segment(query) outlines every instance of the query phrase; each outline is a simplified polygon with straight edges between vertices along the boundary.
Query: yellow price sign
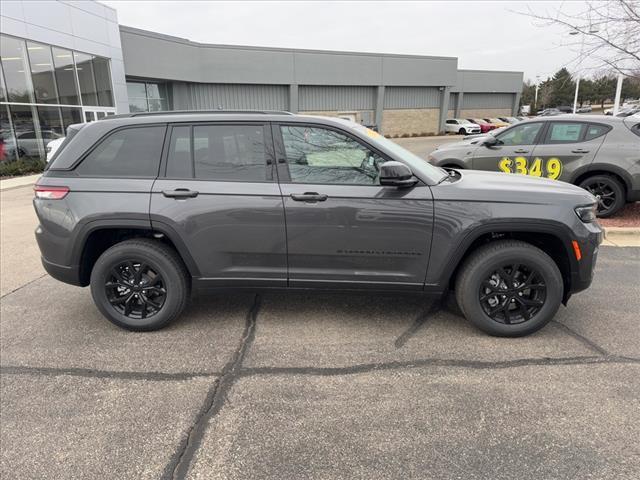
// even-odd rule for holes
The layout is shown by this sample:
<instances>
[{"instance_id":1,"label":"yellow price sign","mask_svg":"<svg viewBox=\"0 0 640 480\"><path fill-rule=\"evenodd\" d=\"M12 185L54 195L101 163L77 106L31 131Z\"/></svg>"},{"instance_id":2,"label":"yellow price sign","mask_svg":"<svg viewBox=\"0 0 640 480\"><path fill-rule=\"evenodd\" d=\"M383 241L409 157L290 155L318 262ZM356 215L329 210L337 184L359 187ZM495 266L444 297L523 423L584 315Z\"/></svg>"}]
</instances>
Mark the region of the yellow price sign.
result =
<instances>
[{"instance_id":1,"label":"yellow price sign","mask_svg":"<svg viewBox=\"0 0 640 480\"><path fill-rule=\"evenodd\" d=\"M559 158L554 157L550 158L545 161L539 157L534 158L530 165L525 157L516 157L512 159L508 157L503 157L498 163L498 169L503 172L520 174L539 177L544 177L552 179L558 179L562 173L562 163Z\"/></svg>"}]
</instances>

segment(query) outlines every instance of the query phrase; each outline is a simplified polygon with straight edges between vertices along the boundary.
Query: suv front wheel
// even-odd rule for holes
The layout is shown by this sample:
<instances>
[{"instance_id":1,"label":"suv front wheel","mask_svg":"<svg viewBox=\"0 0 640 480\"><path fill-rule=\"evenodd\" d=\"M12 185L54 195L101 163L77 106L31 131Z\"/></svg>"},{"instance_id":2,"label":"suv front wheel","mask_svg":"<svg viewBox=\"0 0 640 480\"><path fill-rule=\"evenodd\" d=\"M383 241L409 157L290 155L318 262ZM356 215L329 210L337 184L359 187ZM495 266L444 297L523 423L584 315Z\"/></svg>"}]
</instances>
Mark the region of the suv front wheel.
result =
<instances>
[{"instance_id":1,"label":"suv front wheel","mask_svg":"<svg viewBox=\"0 0 640 480\"><path fill-rule=\"evenodd\" d=\"M561 274L556 264L545 252L534 246L525 242L512 240L503 240L490 243L473 252L463 265L456 281L456 298L459 306L467 319L481 330L496 336L515 337L527 335L540 329L554 317L560 305L563 294L563 282Z\"/></svg>"},{"instance_id":2,"label":"suv front wheel","mask_svg":"<svg viewBox=\"0 0 640 480\"><path fill-rule=\"evenodd\" d=\"M188 276L184 266L174 250L159 242L147 239L134 239L121 242L107 249L97 260L92 270L90 283L92 296L96 305L102 314L113 323L125 329L137 331L148 331L160 329L179 316L186 304L189 294Z\"/></svg>"}]
</instances>

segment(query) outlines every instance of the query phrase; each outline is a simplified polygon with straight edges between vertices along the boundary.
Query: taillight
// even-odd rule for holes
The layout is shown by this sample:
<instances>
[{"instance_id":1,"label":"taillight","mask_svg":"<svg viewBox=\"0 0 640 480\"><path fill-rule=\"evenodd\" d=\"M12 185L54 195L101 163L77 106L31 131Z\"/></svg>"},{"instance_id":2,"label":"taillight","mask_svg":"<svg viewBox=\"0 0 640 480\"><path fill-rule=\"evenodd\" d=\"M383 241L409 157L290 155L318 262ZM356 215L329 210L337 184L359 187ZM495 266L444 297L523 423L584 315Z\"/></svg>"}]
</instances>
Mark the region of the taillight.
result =
<instances>
[{"instance_id":1,"label":"taillight","mask_svg":"<svg viewBox=\"0 0 640 480\"><path fill-rule=\"evenodd\" d=\"M65 186L57 186L39 185L34 186L35 197L40 199L57 200L62 199L69 193L70 189Z\"/></svg>"}]
</instances>

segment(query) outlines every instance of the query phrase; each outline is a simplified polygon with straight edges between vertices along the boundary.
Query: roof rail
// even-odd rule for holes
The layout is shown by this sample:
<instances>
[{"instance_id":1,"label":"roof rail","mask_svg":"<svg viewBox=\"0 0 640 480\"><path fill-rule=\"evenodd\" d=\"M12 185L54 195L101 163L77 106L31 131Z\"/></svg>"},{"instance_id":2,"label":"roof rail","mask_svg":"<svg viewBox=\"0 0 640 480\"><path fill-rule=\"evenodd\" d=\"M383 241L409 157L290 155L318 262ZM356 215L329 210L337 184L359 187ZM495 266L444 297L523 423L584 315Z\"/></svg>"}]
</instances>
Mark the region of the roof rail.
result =
<instances>
[{"instance_id":1,"label":"roof rail","mask_svg":"<svg viewBox=\"0 0 640 480\"><path fill-rule=\"evenodd\" d=\"M137 112L120 114L106 117L106 119L121 118L126 118L142 116L169 115L190 114L252 114L275 115L294 115L293 113L285 111L269 110L174 110L170 111L139 112Z\"/></svg>"}]
</instances>

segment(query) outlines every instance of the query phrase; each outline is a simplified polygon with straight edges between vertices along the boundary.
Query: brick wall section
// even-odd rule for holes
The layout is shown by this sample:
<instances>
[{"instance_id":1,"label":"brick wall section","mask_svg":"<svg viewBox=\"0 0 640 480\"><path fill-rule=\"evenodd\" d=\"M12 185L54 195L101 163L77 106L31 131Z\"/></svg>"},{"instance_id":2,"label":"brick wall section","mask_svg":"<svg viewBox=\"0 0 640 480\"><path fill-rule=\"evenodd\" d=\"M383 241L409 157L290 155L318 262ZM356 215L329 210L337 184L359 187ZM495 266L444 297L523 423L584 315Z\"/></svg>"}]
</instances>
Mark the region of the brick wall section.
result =
<instances>
[{"instance_id":1,"label":"brick wall section","mask_svg":"<svg viewBox=\"0 0 640 480\"><path fill-rule=\"evenodd\" d=\"M511 109L507 108L503 108L499 109L473 109L461 110L460 115L461 118L494 118L502 116L511 116Z\"/></svg>"},{"instance_id":2,"label":"brick wall section","mask_svg":"<svg viewBox=\"0 0 640 480\"><path fill-rule=\"evenodd\" d=\"M437 108L429 109L389 109L383 111L382 132L385 136L395 137L405 135L411 135L434 134L438 133L438 126L440 110Z\"/></svg>"}]
</instances>

